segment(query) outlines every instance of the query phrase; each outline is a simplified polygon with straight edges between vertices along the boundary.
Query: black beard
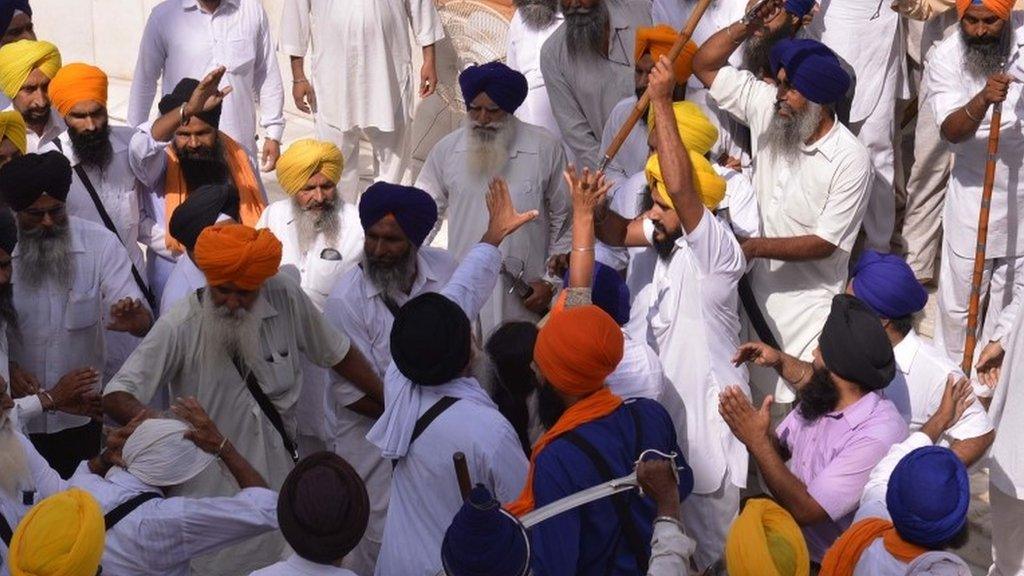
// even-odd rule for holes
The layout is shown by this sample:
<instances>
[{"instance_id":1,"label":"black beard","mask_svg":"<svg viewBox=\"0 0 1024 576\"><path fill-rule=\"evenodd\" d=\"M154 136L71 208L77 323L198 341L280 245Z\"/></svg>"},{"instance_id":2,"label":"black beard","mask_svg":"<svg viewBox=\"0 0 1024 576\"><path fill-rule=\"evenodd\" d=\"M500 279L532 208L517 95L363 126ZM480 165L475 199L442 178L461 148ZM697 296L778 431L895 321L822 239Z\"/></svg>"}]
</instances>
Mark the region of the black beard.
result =
<instances>
[{"instance_id":1,"label":"black beard","mask_svg":"<svg viewBox=\"0 0 1024 576\"><path fill-rule=\"evenodd\" d=\"M81 163L87 167L94 167L104 171L112 159L113 152L110 140L110 127L108 122L101 129L85 132L79 132L69 126L68 133L74 152Z\"/></svg>"},{"instance_id":2,"label":"black beard","mask_svg":"<svg viewBox=\"0 0 1024 576\"><path fill-rule=\"evenodd\" d=\"M212 149L201 149L193 151L175 146L175 151L180 163L181 168L188 190L193 191L204 185L213 184L228 184L228 171L224 156L223 146L218 138Z\"/></svg>"},{"instance_id":3,"label":"black beard","mask_svg":"<svg viewBox=\"0 0 1024 576\"><path fill-rule=\"evenodd\" d=\"M537 388L538 413L538 417L546 430L550 430L557 422L566 411L566 407L563 401L557 394L553 388L549 383L545 382Z\"/></svg>"},{"instance_id":4,"label":"black beard","mask_svg":"<svg viewBox=\"0 0 1024 576\"><path fill-rule=\"evenodd\" d=\"M676 242L681 236L681 234L676 234L674 235L667 235L661 238L659 238L656 234L653 239L652 245L661 260L666 262L670 260L675 250Z\"/></svg>"},{"instance_id":5,"label":"black beard","mask_svg":"<svg viewBox=\"0 0 1024 576\"><path fill-rule=\"evenodd\" d=\"M605 37L610 24L610 15L607 7L602 0L588 10L579 8L563 11L565 19L567 51L571 60L576 60L584 57L597 58L602 58L606 56L607 46Z\"/></svg>"},{"instance_id":6,"label":"black beard","mask_svg":"<svg viewBox=\"0 0 1024 576\"><path fill-rule=\"evenodd\" d=\"M525 25L532 30L542 30L548 27L555 19L558 8L558 0L515 0L514 3Z\"/></svg>"},{"instance_id":7,"label":"black beard","mask_svg":"<svg viewBox=\"0 0 1024 576\"><path fill-rule=\"evenodd\" d=\"M967 72L976 78L985 78L1001 70L1009 55L1011 43L1004 43L1001 36L993 37L972 37L965 34L961 27L960 33L966 49L964 56L964 66Z\"/></svg>"},{"instance_id":8,"label":"black beard","mask_svg":"<svg viewBox=\"0 0 1024 576\"><path fill-rule=\"evenodd\" d=\"M798 409L802 417L810 421L815 421L826 414L834 410L839 400L839 392L835 385L832 381L828 370L815 368L810 381L797 392Z\"/></svg>"},{"instance_id":9,"label":"black beard","mask_svg":"<svg viewBox=\"0 0 1024 576\"><path fill-rule=\"evenodd\" d=\"M759 78L766 76L772 76L769 55L772 48L779 40L790 37L794 31L791 21L787 18L784 24L777 31L760 37L754 36L747 40L743 56L744 67L755 74Z\"/></svg>"},{"instance_id":10,"label":"black beard","mask_svg":"<svg viewBox=\"0 0 1024 576\"><path fill-rule=\"evenodd\" d=\"M18 319L17 312L13 304L13 285L9 282L0 286L0 319L4 323L0 329L11 328L17 330L18 324Z\"/></svg>"}]
</instances>

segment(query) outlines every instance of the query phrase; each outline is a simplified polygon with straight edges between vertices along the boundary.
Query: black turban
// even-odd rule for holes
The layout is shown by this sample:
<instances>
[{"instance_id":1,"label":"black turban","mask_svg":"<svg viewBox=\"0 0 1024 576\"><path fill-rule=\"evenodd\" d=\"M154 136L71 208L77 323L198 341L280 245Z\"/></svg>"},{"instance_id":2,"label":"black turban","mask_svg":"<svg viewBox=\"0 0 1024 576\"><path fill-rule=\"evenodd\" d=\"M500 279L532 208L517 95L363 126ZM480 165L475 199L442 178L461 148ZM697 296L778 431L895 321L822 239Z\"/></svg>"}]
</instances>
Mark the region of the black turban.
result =
<instances>
[{"instance_id":1,"label":"black turban","mask_svg":"<svg viewBox=\"0 0 1024 576\"><path fill-rule=\"evenodd\" d=\"M203 230L216 222L220 213L228 216L240 223L238 193L234 186L225 184L215 185L203 185L187 195L186 199L172 214L169 224L169 232L172 237L186 247L189 252L194 250L196 241Z\"/></svg>"},{"instance_id":2,"label":"black turban","mask_svg":"<svg viewBox=\"0 0 1024 576\"><path fill-rule=\"evenodd\" d=\"M28 154L12 159L0 169L0 194L5 202L16 212L25 210L41 197L44 193L61 202L65 202L71 185L72 171L69 161L63 154L55 150L40 154Z\"/></svg>"},{"instance_id":3,"label":"black turban","mask_svg":"<svg viewBox=\"0 0 1024 576\"><path fill-rule=\"evenodd\" d=\"M192 94L201 82L192 78L184 78L180 80L171 93L164 95L159 102L158 109L162 115L179 108L190 100ZM199 113L196 116L214 128L218 128L222 109L222 103L211 110Z\"/></svg>"},{"instance_id":4,"label":"black turban","mask_svg":"<svg viewBox=\"0 0 1024 576\"><path fill-rule=\"evenodd\" d=\"M13 215L7 208L0 208L0 249L4 250L8 255L12 254L17 241L17 226Z\"/></svg>"},{"instance_id":5,"label":"black turban","mask_svg":"<svg viewBox=\"0 0 1024 576\"><path fill-rule=\"evenodd\" d=\"M819 348L826 368L842 378L856 383L868 391L883 389L894 379L896 366L892 346L876 313L860 300L851 295L841 294L833 298L831 310L823 328L819 341Z\"/></svg>"},{"instance_id":6,"label":"black turban","mask_svg":"<svg viewBox=\"0 0 1024 576\"><path fill-rule=\"evenodd\" d=\"M357 472L341 457L331 452L323 451L313 454L300 461L287 476L279 494L277 513L280 528L285 539L300 557L315 563L330 564L347 555L361 540L368 524L370 505L364 483Z\"/></svg>"},{"instance_id":7,"label":"black turban","mask_svg":"<svg viewBox=\"0 0 1024 576\"><path fill-rule=\"evenodd\" d=\"M425 293L410 300L400 309L394 321L390 337L390 347L393 360L399 371L415 384L427 386L439 385L457 378L468 365L470 357L471 331L470 321L461 307L451 300L438 293Z\"/></svg>"}]
</instances>

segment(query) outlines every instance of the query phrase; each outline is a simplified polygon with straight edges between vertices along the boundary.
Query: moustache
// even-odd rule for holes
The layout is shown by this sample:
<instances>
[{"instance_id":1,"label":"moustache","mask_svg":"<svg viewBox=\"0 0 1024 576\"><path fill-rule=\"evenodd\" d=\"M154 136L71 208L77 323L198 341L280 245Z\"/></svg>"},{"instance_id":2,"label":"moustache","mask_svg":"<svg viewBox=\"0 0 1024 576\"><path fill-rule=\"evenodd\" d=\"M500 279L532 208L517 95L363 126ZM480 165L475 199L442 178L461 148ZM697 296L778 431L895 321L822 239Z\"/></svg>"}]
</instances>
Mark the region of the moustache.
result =
<instances>
[{"instance_id":1,"label":"moustache","mask_svg":"<svg viewBox=\"0 0 1024 576\"><path fill-rule=\"evenodd\" d=\"M994 45L1000 41L1000 36L985 36L975 37L973 36L965 38L965 42L969 45L976 46L981 46Z\"/></svg>"}]
</instances>

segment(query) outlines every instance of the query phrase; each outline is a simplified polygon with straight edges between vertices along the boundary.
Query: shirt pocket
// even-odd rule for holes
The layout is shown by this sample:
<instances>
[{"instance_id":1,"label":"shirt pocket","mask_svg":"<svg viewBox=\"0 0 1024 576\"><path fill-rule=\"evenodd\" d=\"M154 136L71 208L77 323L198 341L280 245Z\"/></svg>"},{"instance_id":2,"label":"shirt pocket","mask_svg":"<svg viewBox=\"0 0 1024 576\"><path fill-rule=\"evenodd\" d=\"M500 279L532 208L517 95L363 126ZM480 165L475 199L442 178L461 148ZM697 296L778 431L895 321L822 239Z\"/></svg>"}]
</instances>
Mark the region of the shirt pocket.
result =
<instances>
[{"instance_id":1,"label":"shirt pocket","mask_svg":"<svg viewBox=\"0 0 1024 576\"><path fill-rule=\"evenodd\" d=\"M266 364L274 382L267 382L263 389L272 397L283 395L291 388L300 385L301 371L297 362L297 354L286 347L279 350L274 348L265 358Z\"/></svg>"},{"instance_id":2,"label":"shirt pocket","mask_svg":"<svg viewBox=\"0 0 1024 576\"><path fill-rule=\"evenodd\" d=\"M539 185L533 182L509 182L510 193L515 209L519 212L525 212L531 210L538 210L543 212L542 208L543 200Z\"/></svg>"},{"instance_id":3,"label":"shirt pocket","mask_svg":"<svg viewBox=\"0 0 1024 576\"><path fill-rule=\"evenodd\" d=\"M98 289L85 292L70 292L65 310L65 329L70 330L80 330L89 328L95 325L101 317L101 300Z\"/></svg>"},{"instance_id":4,"label":"shirt pocket","mask_svg":"<svg viewBox=\"0 0 1024 576\"><path fill-rule=\"evenodd\" d=\"M814 192L808 193L807 190L812 190L816 186L820 186L821 182L812 182L810 178L802 178L798 180L800 188L787 190L783 201L782 210L787 217L797 224L809 230L816 228L827 198L827 193Z\"/></svg>"},{"instance_id":5,"label":"shirt pocket","mask_svg":"<svg viewBox=\"0 0 1024 576\"><path fill-rule=\"evenodd\" d=\"M230 72L238 74L252 68L256 57L254 44L252 39L239 38L233 39L227 41L227 59L226 66Z\"/></svg>"}]
</instances>

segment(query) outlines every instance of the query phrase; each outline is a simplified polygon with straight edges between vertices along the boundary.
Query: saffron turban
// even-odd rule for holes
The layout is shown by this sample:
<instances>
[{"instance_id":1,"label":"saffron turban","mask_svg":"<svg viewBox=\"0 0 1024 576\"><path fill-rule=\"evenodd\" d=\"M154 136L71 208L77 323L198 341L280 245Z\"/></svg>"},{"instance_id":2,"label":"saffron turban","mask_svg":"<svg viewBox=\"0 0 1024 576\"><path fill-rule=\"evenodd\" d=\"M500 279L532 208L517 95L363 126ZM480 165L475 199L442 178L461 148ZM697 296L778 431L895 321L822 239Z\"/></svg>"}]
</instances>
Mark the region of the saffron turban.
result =
<instances>
[{"instance_id":1,"label":"saffron turban","mask_svg":"<svg viewBox=\"0 0 1024 576\"><path fill-rule=\"evenodd\" d=\"M668 56L674 43L678 38L678 32L670 26L662 24L657 26L638 28L636 32L635 53L635 61L639 61L643 54L649 52L656 64L662 55ZM686 43L682 51L673 63L673 70L675 78L677 84L685 84L692 73L692 60L698 48L692 40Z\"/></svg>"},{"instance_id":2,"label":"saffron turban","mask_svg":"<svg viewBox=\"0 0 1024 576\"><path fill-rule=\"evenodd\" d=\"M0 0L0 36L2 36L10 26L16 12L19 11L24 13L31 17L32 13L28 0Z\"/></svg>"},{"instance_id":3,"label":"saffron turban","mask_svg":"<svg viewBox=\"0 0 1024 576\"><path fill-rule=\"evenodd\" d=\"M437 205L431 196L421 189L382 182L377 182L369 187L360 198L359 213L364 232L389 214L393 216L408 239L414 246L420 247L437 222Z\"/></svg>"},{"instance_id":4,"label":"saffron turban","mask_svg":"<svg viewBox=\"0 0 1024 576\"><path fill-rule=\"evenodd\" d=\"M105 534L103 511L93 497L81 489L72 488L46 498L28 511L13 534L8 553L8 562L11 576L96 576L104 550Z\"/></svg>"},{"instance_id":5,"label":"saffron turban","mask_svg":"<svg viewBox=\"0 0 1024 576\"><path fill-rule=\"evenodd\" d=\"M899 318L913 314L923 309L927 302L928 296L926 291L917 279L909 266L903 258L892 254L881 254L872 250L865 250L854 268L854 276L852 282L853 294L884 318Z\"/></svg>"},{"instance_id":6,"label":"saffron turban","mask_svg":"<svg viewBox=\"0 0 1024 576\"><path fill-rule=\"evenodd\" d=\"M466 68L459 76L459 83L467 108L480 93L486 93L494 103L507 113L512 114L525 101L528 91L528 84L525 76L521 73L500 62L490 62L483 64Z\"/></svg>"},{"instance_id":7,"label":"saffron turban","mask_svg":"<svg viewBox=\"0 0 1024 576\"><path fill-rule=\"evenodd\" d=\"M964 560L952 553L943 551L929 551L917 557L907 567L906 576L971 576L972 572Z\"/></svg>"},{"instance_id":8,"label":"saffron turban","mask_svg":"<svg viewBox=\"0 0 1024 576\"><path fill-rule=\"evenodd\" d=\"M61 116L66 116L74 106L84 101L95 101L105 108L107 103L108 80L107 76L100 68L82 63L72 63L61 68L53 78L48 89L49 97Z\"/></svg>"},{"instance_id":9,"label":"saffron turban","mask_svg":"<svg viewBox=\"0 0 1024 576\"><path fill-rule=\"evenodd\" d=\"M228 283L232 283L242 290L256 290L269 278L278 272L282 255L282 244L269 229L258 230L239 224L221 226L208 227L202 231L197 240L194 251L195 263L204 274L209 285L216 286Z\"/></svg>"},{"instance_id":10,"label":"saffron turban","mask_svg":"<svg viewBox=\"0 0 1024 576\"><path fill-rule=\"evenodd\" d=\"M927 446L916 449L903 457L892 472L886 495L886 504L897 532L904 540L928 548L937 549L942 547L960 533L966 524L968 507L970 502L970 488L968 474L965 466L951 450L937 446Z\"/></svg>"},{"instance_id":11,"label":"saffron turban","mask_svg":"<svg viewBox=\"0 0 1024 576\"><path fill-rule=\"evenodd\" d=\"M321 173L334 184L338 184L344 165L343 154L333 143L311 139L303 139L293 143L280 157L277 164L276 171L279 182L286 193L293 196L299 192L306 184L309 179L317 173Z\"/></svg>"},{"instance_id":12,"label":"saffron turban","mask_svg":"<svg viewBox=\"0 0 1024 576\"><path fill-rule=\"evenodd\" d=\"M534 351L534 358L546 380L558 390L569 395L583 395L599 390L622 359L624 342L621 328L608 314L596 306L590 305L566 309L550 316L544 327L540 329Z\"/></svg>"},{"instance_id":13,"label":"saffron turban","mask_svg":"<svg viewBox=\"0 0 1024 576\"><path fill-rule=\"evenodd\" d=\"M956 0L956 7L958 18L962 19L968 8L972 5L982 5L1004 21L1010 19L1014 4L1013 0Z\"/></svg>"},{"instance_id":14,"label":"saffron turban","mask_svg":"<svg viewBox=\"0 0 1024 576\"><path fill-rule=\"evenodd\" d=\"M785 11L799 18L802 18L810 13L815 4L815 0L786 0L784 4Z\"/></svg>"},{"instance_id":15,"label":"saffron turban","mask_svg":"<svg viewBox=\"0 0 1024 576\"><path fill-rule=\"evenodd\" d=\"M591 286L591 302L610 316L621 326L628 322L630 315L630 294L629 289L619 272L612 268L600 262L595 262ZM569 271L567 270L563 277L563 284L569 287Z\"/></svg>"},{"instance_id":16,"label":"saffron turban","mask_svg":"<svg viewBox=\"0 0 1024 576\"><path fill-rule=\"evenodd\" d=\"M530 550L526 530L516 518L504 510L483 484L477 484L447 529L442 543L441 556L445 576L527 576L530 566Z\"/></svg>"},{"instance_id":17,"label":"saffron turban","mask_svg":"<svg viewBox=\"0 0 1024 576\"><path fill-rule=\"evenodd\" d=\"M818 104L832 104L842 100L851 86L851 79L840 63L834 52L822 43L809 39L784 39L777 42L770 51L769 58L773 74L777 74L780 68L785 69L788 82L807 99Z\"/></svg>"},{"instance_id":18,"label":"saffron turban","mask_svg":"<svg viewBox=\"0 0 1024 576\"><path fill-rule=\"evenodd\" d=\"M238 193L234 186L226 184L204 185L191 192L171 216L169 224L169 233L175 238L190 252L194 251L197 239L204 229L215 224L221 214L227 215L237 222L240 222Z\"/></svg>"},{"instance_id":19,"label":"saffron turban","mask_svg":"<svg viewBox=\"0 0 1024 576\"><path fill-rule=\"evenodd\" d=\"M0 112L0 140L9 139L22 154L27 154L27 130L23 119L19 112L14 110Z\"/></svg>"},{"instance_id":20,"label":"saffron turban","mask_svg":"<svg viewBox=\"0 0 1024 576\"><path fill-rule=\"evenodd\" d=\"M809 554L801 529L789 513L771 499L756 498L747 501L743 510L734 521L728 533L725 545L726 568L730 576L808 576L810 563Z\"/></svg>"},{"instance_id":21,"label":"saffron turban","mask_svg":"<svg viewBox=\"0 0 1024 576\"><path fill-rule=\"evenodd\" d=\"M402 306L394 320L390 337L390 346L393 360L399 371L415 384L429 386L444 384L458 377L470 362L471 328L469 319L458 304L438 293L424 293L410 300Z\"/></svg>"},{"instance_id":22,"label":"saffron turban","mask_svg":"<svg viewBox=\"0 0 1024 576\"><path fill-rule=\"evenodd\" d=\"M158 109L161 115L166 114L172 110L176 110L189 101L193 93L200 83L200 81L192 78L182 78L171 92L163 96L158 104ZM222 103L208 111L202 112L195 115L200 119L214 128L218 128L223 105Z\"/></svg>"},{"instance_id":23,"label":"saffron turban","mask_svg":"<svg viewBox=\"0 0 1024 576\"><path fill-rule=\"evenodd\" d=\"M827 369L845 379L856 383L866 390L871 391L885 388L894 379L896 367L892 347L876 313L856 297L840 293L833 298L831 310L819 339L820 352Z\"/></svg>"},{"instance_id":24,"label":"saffron turban","mask_svg":"<svg viewBox=\"0 0 1024 576\"><path fill-rule=\"evenodd\" d=\"M9 255L13 254L13 250L17 243L17 225L13 213L7 209L0 209L0 248ZM0 423L1 428L3 423Z\"/></svg>"},{"instance_id":25,"label":"saffron turban","mask_svg":"<svg viewBox=\"0 0 1024 576\"><path fill-rule=\"evenodd\" d=\"M44 194L64 203L71 187L71 167L66 157L55 149L42 154L27 154L13 159L0 168L0 196L16 212L26 210Z\"/></svg>"},{"instance_id":26,"label":"saffron turban","mask_svg":"<svg viewBox=\"0 0 1024 576\"><path fill-rule=\"evenodd\" d=\"M299 556L311 562L329 565L347 555L361 540L368 524L370 508L368 496L363 480L348 462L332 452L320 451L304 458L289 473L279 493L277 515L280 528L286 540Z\"/></svg>"},{"instance_id":27,"label":"saffron turban","mask_svg":"<svg viewBox=\"0 0 1024 576\"><path fill-rule=\"evenodd\" d=\"M52 79L61 67L61 56L55 45L48 42L23 39L0 47L0 88L7 97L11 99L18 93L34 69L39 68L47 77Z\"/></svg>"},{"instance_id":28,"label":"saffron turban","mask_svg":"<svg viewBox=\"0 0 1024 576\"><path fill-rule=\"evenodd\" d=\"M142 421L125 442L122 453L126 469L130 474L148 485L159 487L168 487L180 485L197 476L217 459L214 455L204 451L183 436L191 429L186 423L178 420L163 418L153 418Z\"/></svg>"},{"instance_id":29,"label":"saffron turban","mask_svg":"<svg viewBox=\"0 0 1024 576\"><path fill-rule=\"evenodd\" d=\"M703 156L692 150L687 150L692 167L692 182L703 204L710 210L714 210L725 197L726 187L726 180L716 172L710 162ZM674 204L666 188L661 170L659 157L656 152L650 156L645 168L648 181L667 205L674 210Z\"/></svg>"}]
</instances>

